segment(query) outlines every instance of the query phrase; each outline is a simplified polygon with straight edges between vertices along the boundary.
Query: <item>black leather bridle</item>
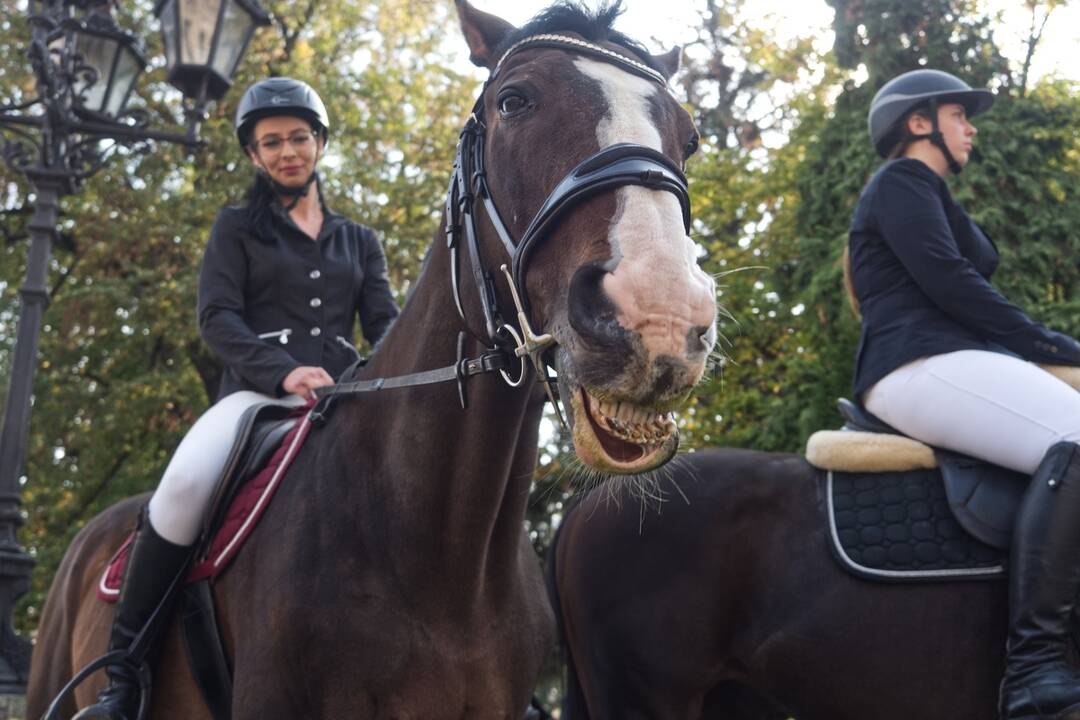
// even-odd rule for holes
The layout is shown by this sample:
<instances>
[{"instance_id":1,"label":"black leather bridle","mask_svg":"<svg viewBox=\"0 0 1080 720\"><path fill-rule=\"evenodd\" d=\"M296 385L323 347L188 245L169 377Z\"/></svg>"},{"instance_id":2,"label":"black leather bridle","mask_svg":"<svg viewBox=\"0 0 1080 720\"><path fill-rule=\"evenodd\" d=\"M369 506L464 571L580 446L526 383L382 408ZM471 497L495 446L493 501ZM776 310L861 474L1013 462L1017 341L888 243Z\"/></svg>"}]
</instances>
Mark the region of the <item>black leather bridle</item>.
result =
<instances>
[{"instance_id":1,"label":"black leather bridle","mask_svg":"<svg viewBox=\"0 0 1080 720\"><path fill-rule=\"evenodd\" d=\"M466 329L489 351L476 359L463 358L464 334L458 337L458 360L454 366L402 377L346 383L316 390L320 397L345 393L364 392L457 379L463 407L467 402L463 383L470 375L498 371L511 387L520 386L526 375L526 359L530 359L563 423L554 381L543 354L556 343L552 334L535 335L529 321L530 304L525 281L529 256L562 215L585 199L604 191L632 184L673 193L681 204L685 232L690 230L690 202L686 179L680 168L664 154L645 145L622 143L606 147L585 159L554 187L519 240L514 241L496 206L487 182L484 148L485 133L484 96L511 56L524 49L551 47L594 57L656 83L667 90L667 79L651 67L599 45L565 35L541 34L523 38L506 51L487 79L460 137L445 205L446 242L451 254L452 287L455 304ZM500 266L509 284L517 319L516 327L501 311L495 275L485 267L480 255L476 211L480 204L508 254L509 263ZM463 245L469 258L472 280L480 299L484 324L482 336L471 329L461 299L458 255ZM521 368L515 379L509 371L516 357Z\"/></svg>"},{"instance_id":2,"label":"black leather bridle","mask_svg":"<svg viewBox=\"0 0 1080 720\"><path fill-rule=\"evenodd\" d=\"M484 107L485 92L514 53L527 48L552 47L595 57L667 88L666 79L657 71L628 57L598 45L564 35L544 34L527 37L509 48L489 76L461 135L445 207L447 243L451 253L453 291L459 315L468 327L461 301L457 254L464 238L471 263L471 274L481 302L486 337L476 338L492 348L512 349L522 363L521 373L515 381L504 370L503 378L515 387L524 378L524 359L529 356L557 411L559 407L543 353L556 342L551 335L534 335L529 320L530 304L525 280L529 256L556 221L577 204L598 193L630 184L674 193L681 204L685 232L690 230L690 201L685 175L675 163L653 148L637 144L621 143L603 148L580 163L552 190L518 241L514 241L495 204L487 182L484 149L485 132ZM478 245L476 210L478 200L509 255L510 267L500 266L507 279L516 310L518 325L516 329L501 315L494 275L483 266Z\"/></svg>"}]
</instances>

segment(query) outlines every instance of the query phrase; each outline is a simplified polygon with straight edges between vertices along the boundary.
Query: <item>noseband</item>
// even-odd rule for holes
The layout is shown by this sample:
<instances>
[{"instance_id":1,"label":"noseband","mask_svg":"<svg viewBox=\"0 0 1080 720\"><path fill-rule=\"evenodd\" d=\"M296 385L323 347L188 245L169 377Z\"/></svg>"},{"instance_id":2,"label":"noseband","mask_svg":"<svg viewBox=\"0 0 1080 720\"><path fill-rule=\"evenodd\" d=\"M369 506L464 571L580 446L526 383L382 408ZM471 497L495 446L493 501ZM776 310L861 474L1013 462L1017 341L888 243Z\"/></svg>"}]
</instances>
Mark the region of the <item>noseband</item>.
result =
<instances>
[{"instance_id":1,"label":"noseband","mask_svg":"<svg viewBox=\"0 0 1080 720\"><path fill-rule=\"evenodd\" d=\"M484 104L486 92L513 54L524 49L551 47L594 57L667 88L665 76L646 65L602 46L558 34L539 34L522 39L507 50L489 76L461 134L445 205L446 242L451 254L451 278L455 304L466 329L488 350L475 360L464 357L464 333L458 337L458 359L454 366L410 375L344 383L315 390L317 396L328 401L339 395L457 380L462 407L466 406L465 381L474 375L497 371L512 388L521 385L526 375L526 359L530 359L564 425L554 378L550 376L544 353L556 343L552 334L535 335L529 321L530 304L525 281L529 257L554 224L579 203L601 192L631 184L675 194L681 206L685 232L690 230L690 202L686 178L680 168L662 153L645 145L621 143L605 147L584 160L554 187L519 240L514 241L496 206L486 179ZM482 203L485 213L510 258L499 267L508 281L517 318L516 327L501 314L495 275L484 266L480 257L476 213L477 202ZM484 336L473 333L465 315L461 299L458 256L462 241L466 245L473 282L479 296L484 319ZM516 379L509 373L511 349L520 366Z\"/></svg>"},{"instance_id":2,"label":"noseband","mask_svg":"<svg viewBox=\"0 0 1080 720\"><path fill-rule=\"evenodd\" d=\"M686 178L680 168L662 153L645 145L621 143L605 147L584 160L554 187L518 241L514 242L493 200L486 177L484 103L486 92L511 56L524 48L551 47L594 57L667 88L667 81L660 73L642 63L598 45L563 35L544 34L527 37L508 48L489 77L461 134L445 207L447 244L451 252L452 284L457 312L468 327L461 301L457 254L463 238L467 244L473 280L481 301L486 336L476 338L490 347L512 349L521 362L521 373L515 381L504 371L503 378L514 387L524 379L524 359L529 356L557 411L559 409L543 353L556 342L550 334L535 336L529 322L530 303L525 281L529 256L556 221L585 199L604 191L632 184L673 193L681 204L685 232L690 230L690 202ZM501 315L494 275L484 267L480 257L475 210L477 201L483 203L485 214L508 253L511 267L500 266L509 284L518 320L518 331Z\"/></svg>"}]
</instances>

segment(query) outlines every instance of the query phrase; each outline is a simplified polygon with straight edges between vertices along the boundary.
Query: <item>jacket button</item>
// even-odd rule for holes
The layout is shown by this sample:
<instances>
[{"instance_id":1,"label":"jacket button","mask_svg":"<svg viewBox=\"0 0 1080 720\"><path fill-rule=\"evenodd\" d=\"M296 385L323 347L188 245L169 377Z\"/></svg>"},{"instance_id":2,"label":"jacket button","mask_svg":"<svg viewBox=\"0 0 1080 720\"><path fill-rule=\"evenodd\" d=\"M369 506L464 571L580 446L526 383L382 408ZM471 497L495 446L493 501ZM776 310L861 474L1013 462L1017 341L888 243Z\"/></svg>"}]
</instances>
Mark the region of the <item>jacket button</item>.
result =
<instances>
[{"instance_id":1,"label":"jacket button","mask_svg":"<svg viewBox=\"0 0 1080 720\"><path fill-rule=\"evenodd\" d=\"M319 279L321 276L320 270L316 269L312 270L309 274L310 279Z\"/></svg>"},{"instance_id":2,"label":"jacket button","mask_svg":"<svg viewBox=\"0 0 1080 720\"><path fill-rule=\"evenodd\" d=\"M310 335L313 337L317 337L321 335L321 329L318 327L313 327L310 331Z\"/></svg>"},{"instance_id":3,"label":"jacket button","mask_svg":"<svg viewBox=\"0 0 1080 720\"><path fill-rule=\"evenodd\" d=\"M316 308L320 307L322 303L320 298L312 298L309 303L311 307Z\"/></svg>"}]
</instances>

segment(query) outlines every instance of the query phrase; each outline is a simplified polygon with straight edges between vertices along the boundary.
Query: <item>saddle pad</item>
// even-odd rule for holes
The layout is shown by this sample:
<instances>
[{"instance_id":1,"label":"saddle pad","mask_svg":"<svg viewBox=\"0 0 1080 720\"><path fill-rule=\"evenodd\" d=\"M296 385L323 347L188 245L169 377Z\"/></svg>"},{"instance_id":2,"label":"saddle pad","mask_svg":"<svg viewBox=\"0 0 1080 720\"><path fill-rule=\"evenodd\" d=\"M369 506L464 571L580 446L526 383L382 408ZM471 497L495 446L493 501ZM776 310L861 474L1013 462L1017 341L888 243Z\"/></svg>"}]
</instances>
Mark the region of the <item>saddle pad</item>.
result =
<instances>
[{"instance_id":1,"label":"saddle pad","mask_svg":"<svg viewBox=\"0 0 1080 720\"><path fill-rule=\"evenodd\" d=\"M808 462L819 469L848 472L873 472L900 471L936 468L937 464L933 449L918 441L901 435L845 430L830 431L824 430L814 433L808 440L805 456Z\"/></svg>"},{"instance_id":2,"label":"saddle pad","mask_svg":"<svg viewBox=\"0 0 1080 720\"><path fill-rule=\"evenodd\" d=\"M286 471L302 446L311 428L311 414L307 413L286 435L266 466L252 477L237 492L229 507L221 526L216 532L206 555L190 569L185 582L191 583L206 578L215 578L226 569L256 525L268 506ZM129 537L110 561L98 585L98 597L107 602L114 602L118 599L129 547L133 537Z\"/></svg>"},{"instance_id":3,"label":"saddle pad","mask_svg":"<svg viewBox=\"0 0 1080 720\"><path fill-rule=\"evenodd\" d=\"M1001 578L1005 572L1005 553L979 541L963 530L951 512L940 474L937 470L915 470L904 472L867 473L828 472L826 480L830 546L834 556L846 570L862 578L889 581L915 581Z\"/></svg>"}]
</instances>

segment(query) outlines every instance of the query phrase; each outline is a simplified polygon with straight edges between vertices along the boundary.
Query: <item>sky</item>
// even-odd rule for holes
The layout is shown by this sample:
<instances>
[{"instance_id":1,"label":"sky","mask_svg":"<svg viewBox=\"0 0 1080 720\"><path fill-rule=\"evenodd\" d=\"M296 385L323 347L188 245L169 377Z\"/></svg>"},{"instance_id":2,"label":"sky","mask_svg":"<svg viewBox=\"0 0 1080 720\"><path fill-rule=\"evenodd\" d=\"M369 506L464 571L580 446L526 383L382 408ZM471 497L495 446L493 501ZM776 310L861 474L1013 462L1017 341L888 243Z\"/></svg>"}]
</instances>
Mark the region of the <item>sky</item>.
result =
<instances>
[{"instance_id":1,"label":"sky","mask_svg":"<svg viewBox=\"0 0 1080 720\"><path fill-rule=\"evenodd\" d=\"M625 12L615 26L628 35L642 41L654 54L693 41L699 10L706 4L701 0L624 0ZM782 40L809 34L816 36L820 50L828 50L832 41L831 24L833 11L824 0L754 0L748 3L748 11L766 25L774 27ZM1052 73L1080 81L1080 2L1073 2L1054 11L1034 60L1032 70L1034 79ZM1002 13L1002 20L995 30L995 35L1006 56L1019 65L1024 55L1023 40L1028 34L1030 19L1024 0L983 0L992 13ZM549 0L470 0L477 8L496 14L519 26L549 4Z\"/></svg>"}]
</instances>

